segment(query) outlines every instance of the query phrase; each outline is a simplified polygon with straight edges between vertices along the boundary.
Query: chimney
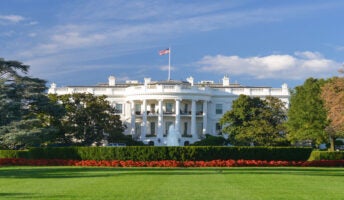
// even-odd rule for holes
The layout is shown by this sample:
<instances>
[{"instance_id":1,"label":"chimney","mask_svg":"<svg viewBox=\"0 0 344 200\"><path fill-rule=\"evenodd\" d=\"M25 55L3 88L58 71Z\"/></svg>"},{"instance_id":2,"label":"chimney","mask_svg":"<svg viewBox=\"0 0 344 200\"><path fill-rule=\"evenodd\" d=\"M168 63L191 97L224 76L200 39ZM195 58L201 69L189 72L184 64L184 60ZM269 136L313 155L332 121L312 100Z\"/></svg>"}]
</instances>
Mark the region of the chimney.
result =
<instances>
[{"instance_id":1,"label":"chimney","mask_svg":"<svg viewBox=\"0 0 344 200\"><path fill-rule=\"evenodd\" d=\"M108 81L109 79L109 86L115 86L116 84L116 78L113 76L109 76Z\"/></svg>"},{"instance_id":2,"label":"chimney","mask_svg":"<svg viewBox=\"0 0 344 200\"><path fill-rule=\"evenodd\" d=\"M222 80L223 80L223 86L229 86L229 79L228 75L225 75Z\"/></svg>"},{"instance_id":3,"label":"chimney","mask_svg":"<svg viewBox=\"0 0 344 200\"><path fill-rule=\"evenodd\" d=\"M282 83L282 93L284 94L288 94L289 92L288 86L285 82L283 85Z\"/></svg>"},{"instance_id":4,"label":"chimney","mask_svg":"<svg viewBox=\"0 0 344 200\"><path fill-rule=\"evenodd\" d=\"M144 85L146 86L151 82L151 78L144 78Z\"/></svg>"}]
</instances>

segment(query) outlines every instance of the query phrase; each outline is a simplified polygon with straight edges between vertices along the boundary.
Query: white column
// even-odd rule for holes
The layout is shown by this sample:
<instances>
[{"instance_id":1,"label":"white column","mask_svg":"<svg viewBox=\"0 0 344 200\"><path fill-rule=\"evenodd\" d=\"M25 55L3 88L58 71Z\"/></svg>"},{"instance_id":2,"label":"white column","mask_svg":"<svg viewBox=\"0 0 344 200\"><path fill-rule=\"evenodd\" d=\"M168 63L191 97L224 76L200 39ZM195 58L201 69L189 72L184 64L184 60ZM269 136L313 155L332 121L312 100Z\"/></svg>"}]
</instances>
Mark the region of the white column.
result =
<instances>
[{"instance_id":1,"label":"white column","mask_svg":"<svg viewBox=\"0 0 344 200\"><path fill-rule=\"evenodd\" d=\"M163 136L163 108L162 106L163 100L159 100L158 107L159 110L157 111L159 112L158 115L158 133L157 135L159 139L160 137L160 140Z\"/></svg>"},{"instance_id":2,"label":"white column","mask_svg":"<svg viewBox=\"0 0 344 200\"><path fill-rule=\"evenodd\" d=\"M141 133L141 139L144 139L146 137L147 129L147 100L144 99L143 102L143 119Z\"/></svg>"},{"instance_id":3,"label":"white column","mask_svg":"<svg viewBox=\"0 0 344 200\"><path fill-rule=\"evenodd\" d=\"M207 101L203 101L203 128L202 132L204 136L207 132Z\"/></svg>"},{"instance_id":4,"label":"white column","mask_svg":"<svg viewBox=\"0 0 344 200\"><path fill-rule=\"evenodd\" d=\"M194 100L192 100L191 113L191 134L193 138L197 138L196 127L196 101Z\"/></svg>"},{"instance_id":5,"label":"white column","mask_svg":"<svg viewBox=\"0 0 344 200\"><path fill-rule=\"evenodd\" d=\"M134 101L129 102L131 103L131 135L134 135L135 133L135 120L136 122L135 116L136 118L135 113L135 105Z\"/></svg>"},{"instance_id":6,"label":"white column","mask_svg":"<svg viewBox=\"0 0 344 200\"><path fill-rule=\"evenodd\" d=\"M181 100L180 99L176 99L176 111L175 124L175 128L177 132L180 132L180 104Z\"/></svg>"}]
</instances>

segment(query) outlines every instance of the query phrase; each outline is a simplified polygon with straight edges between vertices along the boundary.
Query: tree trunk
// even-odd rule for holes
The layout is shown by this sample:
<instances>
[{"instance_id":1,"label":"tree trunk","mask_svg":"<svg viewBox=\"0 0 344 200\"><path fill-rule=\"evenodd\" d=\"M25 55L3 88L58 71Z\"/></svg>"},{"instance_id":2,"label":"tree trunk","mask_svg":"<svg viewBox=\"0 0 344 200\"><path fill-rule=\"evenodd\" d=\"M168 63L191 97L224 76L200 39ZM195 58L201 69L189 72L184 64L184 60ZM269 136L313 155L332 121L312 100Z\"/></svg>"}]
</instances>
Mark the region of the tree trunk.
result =
<instances>
[{"instance_id":1,"label":"tree trunk","mask_svg":"<svg viewBox=\"0 0 344 200\"><path fill-rule=\"evenodd\" d=\"M335 150L335 137L330 136L330 147L329 151L334 152Z\"/></svg>"}]
</instances>

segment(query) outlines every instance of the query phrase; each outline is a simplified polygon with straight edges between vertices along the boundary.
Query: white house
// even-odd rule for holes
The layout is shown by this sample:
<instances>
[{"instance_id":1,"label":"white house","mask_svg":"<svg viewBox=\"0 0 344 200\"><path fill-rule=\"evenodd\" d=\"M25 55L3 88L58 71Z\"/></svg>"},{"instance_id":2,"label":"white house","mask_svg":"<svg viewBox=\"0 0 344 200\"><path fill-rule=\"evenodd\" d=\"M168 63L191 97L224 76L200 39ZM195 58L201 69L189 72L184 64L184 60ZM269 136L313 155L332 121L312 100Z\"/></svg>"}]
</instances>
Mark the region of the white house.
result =
<instances>
[{"instance_id":1,"label":"white house","mask_svg":"<svg viewBox=\"0 0 344 200\"><path fill-rule=\"evenodd\" d=\"M115 76L110 76L107 84L99 84L95 86L76 86L58 87L53 82L48 92L59 95L77 93L90 93L96 95L106 95L109 102L115 107L123 122L127 127L124 134L130 134L134 139L142 141L147 144L150 143L156 146L163 146L167 144L167 138L169 127L174 124L176 132L181 135L178 139L180 146L197 141L204 137L205 134L217 135L221 134L221 128L219 124L219 120L225 112L231 109L232 102L241 94L263 98L270 96L279 97L288 107L290 94L287 84L283 84L281 88L261 87L251 87L230 83L228 76L224 76L221 83L216 83L208 80L195 83L193 78L189 77L186 81L178 81L174 80L162 81L152 81L151 78L145 78L143 83L135 80L128 80L123 83L117 82Z\"/></svg>"}]
</instances>

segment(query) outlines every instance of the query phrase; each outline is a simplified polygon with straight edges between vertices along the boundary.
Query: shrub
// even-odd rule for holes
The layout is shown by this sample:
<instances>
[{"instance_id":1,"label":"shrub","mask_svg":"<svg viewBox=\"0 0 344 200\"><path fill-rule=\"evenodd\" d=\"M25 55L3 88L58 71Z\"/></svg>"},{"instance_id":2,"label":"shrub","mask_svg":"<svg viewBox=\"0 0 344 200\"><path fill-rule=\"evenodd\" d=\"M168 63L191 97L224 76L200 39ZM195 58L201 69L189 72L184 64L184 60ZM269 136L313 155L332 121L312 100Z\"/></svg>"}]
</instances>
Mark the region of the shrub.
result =
<instances>
[{"instance_id":1,"label":"shrub","mask_svg":"<svg viewBox=\"0 0 344 200\"><path fill-rule=\"evenodd\" d=\"M310 156L309 159L309 161L320 160L344 160L344 152L336 152L320 151L313 151Z\"/></svg>"},{"instance_id":2,"label":"shrub","mask_svg":"<svg viewBox=\"0 0 344 200\"><path fill-rule=\"evenodd\" d=\"M88 160L123 160L146 161L154 161L169 160L184 161L188 160L193 161L228 160L230 159L237 160L268 160L266 161L277 160L294 161L307 160L312 150L311 148L279 147L236 147L198 146L176 147L163 147L141 146L129 146L125 147L71 147L49 148L31 148L28 152L28 158L35 159L65 159Z\"/></svg>"},{"instance_id":3,"label":"shrub","mask_svg":"<svg viewBox=\"0 0 344 200\"><path fill-rule=\"evenodd\" d=\"M28 151L26 150L0 150L0 158L27 158L28 156Z\"/></svg>"},{"instance_id":4,"label":"shrub","mask_svg":"<svg viewBox=\"0 0 344 200\"><path fill-rule=\"evenodd\" d=\"M32 159L80 159L80 156L77 151L77 147L45 147L47 148L33 147L35 148L30 148L28 151L28 157Z\"/></svg>"},{"instance_id":5,"label":"shrub","mask_svg":"<svg viewBox=\"0 0 344 200\"><path fill-rule=\"evenodd\" d=\"M190 146L222 146L227 144L228 142L225 138L221 137L214 136L207 134L206 134L204 139L200 141L194 143Z\"/></svg>"}]
</instances>

